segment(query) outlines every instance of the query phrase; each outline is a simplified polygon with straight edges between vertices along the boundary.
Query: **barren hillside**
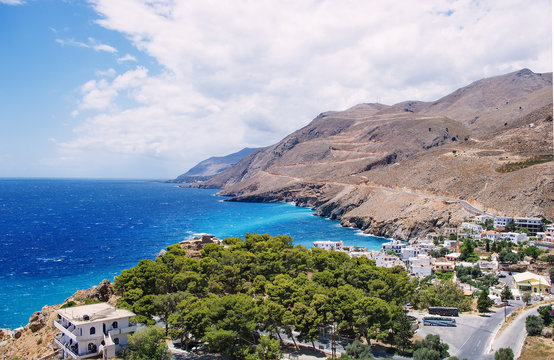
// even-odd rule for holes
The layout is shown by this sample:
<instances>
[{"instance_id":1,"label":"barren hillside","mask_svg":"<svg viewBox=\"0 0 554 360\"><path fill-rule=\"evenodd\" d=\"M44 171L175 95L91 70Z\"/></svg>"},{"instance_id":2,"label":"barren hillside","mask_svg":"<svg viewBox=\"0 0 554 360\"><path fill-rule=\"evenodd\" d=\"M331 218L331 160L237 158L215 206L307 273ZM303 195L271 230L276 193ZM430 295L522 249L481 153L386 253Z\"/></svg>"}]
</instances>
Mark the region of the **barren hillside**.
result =
<instances>
[{"instance_id":1,"label":"barren hillside","mask_svg":"<svg viewBox=\"0 0 554 360\"><path fill-rule=\"evenodd\" d=\"M355 226L375 234L405 238L458 222L477 212L475 208L499 214L554 217L553 162L548 162L509 172L498 171L503 164L524 161L536 155L552 153L552 74L536 74L526 68L517 72L477 81L434 102L407 101L391 106L379 104L361 104L344 111L322 113L307 126L291 134L278 143L251 154L229 169L201 185L205 187L222 187L221 195L231 195L236 201L296 201L299 205L312 206L319 215L340 219L344 225Z\"/></svg>"}]
</instances>

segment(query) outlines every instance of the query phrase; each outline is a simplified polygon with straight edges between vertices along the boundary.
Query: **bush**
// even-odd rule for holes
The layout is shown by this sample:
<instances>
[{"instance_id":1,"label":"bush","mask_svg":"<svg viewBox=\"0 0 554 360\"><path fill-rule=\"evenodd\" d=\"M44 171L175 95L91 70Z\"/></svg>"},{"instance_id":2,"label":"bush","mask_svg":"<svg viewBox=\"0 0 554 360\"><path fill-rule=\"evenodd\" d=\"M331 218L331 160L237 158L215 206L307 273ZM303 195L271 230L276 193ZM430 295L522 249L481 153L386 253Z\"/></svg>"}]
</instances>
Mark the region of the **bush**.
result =
<instances>
[{"instance_id":1,"label":"bush","mask_svg":"<svg viewBox=\"0 0 554 360\"><path fill-rule=\"evenodd\" d=\"M61 308L67 308L75 306L77 304L74 301L70 301L66 303L61 306Z\"/></svg>"},{"instance_id":2,"label":"bush","mask_svg":"<svg viewBox=\"0 0 554 360\"><path fill-rule=\"evenodd\" d=\"M514 358L514 354L511 348L501 348L495 352L495 360L513 360Z\"/></svg>"},{"instance_id":3,"label":"bush","mask_svg":"<svg viewBox=\"0 0 554 360\"><path fill-rule=\"evenodd\" d=\"M545 326L549 326L551 324L552 320L551 314L552 308L551 304L546 306L542 306L538 308L538 312L542 318L543 322L543 323Z\"/></svg>"},{"instance_id":4,"label":"bush","mask_svg":"<svg viewBox=\"0 0 554 360\"><path fill-rule=\"evenodd\" d=\"M450 345L442 342L439 335L434 335L428 334L425 339L421 341L417 341L414 345L414 359L426 360L441 359L449 356L448 350Z\"/></svg>"},{"instance_id":5,"label":"bush","mask_svg":"<svg viewBox=\"0 0 554 360\"><path fill-rule=\"evenodd\" d=\"M541 335L541 333L544 327L543 319L539 316L533 315L531 315L526 318L526 329L529 336L537 336Z\"/></svg>"}]
</instances>

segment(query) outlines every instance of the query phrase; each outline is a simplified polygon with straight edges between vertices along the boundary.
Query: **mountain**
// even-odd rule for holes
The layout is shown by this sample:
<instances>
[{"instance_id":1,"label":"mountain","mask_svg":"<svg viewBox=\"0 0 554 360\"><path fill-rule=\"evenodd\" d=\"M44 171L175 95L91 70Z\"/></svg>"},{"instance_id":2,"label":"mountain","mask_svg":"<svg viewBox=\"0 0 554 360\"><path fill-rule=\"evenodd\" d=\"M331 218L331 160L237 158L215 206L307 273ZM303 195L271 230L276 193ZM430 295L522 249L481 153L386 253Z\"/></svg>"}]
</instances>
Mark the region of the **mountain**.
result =
<instances>
[{"instance_id":1,"label":"mountain","mask_svg":"<svg viewBox=\"0 0 554 360\"><path fill-rule=\"evenodd\" d=\"M498 215L554 217L554 168L551 161L511 171L519 167L508 164L522 162L543 154L552 159L552 73L540 74L524 69L507 74L479 80L433 102L408 101L390 106L379 104L361 104L343 111L322 113L305 127L289 135L278 143L251 154L230 168L197 186L224 188L219 194L231 196L234 201L293 201L300 205L313 207L318 215L339 219L343 225L357 227L374 234L405 239L460 222L476 213L484 211Z\"/></svg>"},{"instance_id":2,"label":"mountain","mask_svg":"<svg viewBox=\"0 0 554 360\"><path fill-rule=\"evenodd\" d=\"M246 156L261 149L259 148L243 148L242 150L225 156L217 157L211 157L200 162L185 173L180 175L176 179L169 181L176 183L194 183L200 181L204 181L224 171L240 161Z\"/></svg>"}]
</instances>

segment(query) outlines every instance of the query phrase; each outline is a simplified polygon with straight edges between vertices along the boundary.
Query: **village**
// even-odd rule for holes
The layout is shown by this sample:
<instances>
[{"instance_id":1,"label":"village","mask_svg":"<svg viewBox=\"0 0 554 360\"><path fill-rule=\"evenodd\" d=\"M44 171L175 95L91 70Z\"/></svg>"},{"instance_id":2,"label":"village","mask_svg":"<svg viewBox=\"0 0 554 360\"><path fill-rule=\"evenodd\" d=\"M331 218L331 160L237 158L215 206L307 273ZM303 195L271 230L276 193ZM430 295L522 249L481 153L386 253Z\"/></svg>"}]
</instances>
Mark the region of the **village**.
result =
<instances>
[{"instance_id":1,"label":"village","mask_svg":"<svg viewBox=\"0 0 554 360\"><path fill-rule=\"evenodd\" d=\"M390 268L396 266L404 267L410 275L423 278L437 273L444 278L444 273L452 273L445 276L458 284L469 297L479 289L456 275L458 268L478 268L485 273L490 273L503 279L508 274L513 276L512 293L515 299L519 301L526 292L538 299L551 294L551 282L547 274L540 274L548 269L534 265L539 257L550 263L554 260L554 255L549 255L549 249L554 248L554 224L543 224L543 220L538 218L520 218L498 217L490 215L479 215L473 219L462 222L460 226L445 228L441 234L429 233L423 238L415 238L405 242L394 240L383 244L380 251L373 251L358 247L344 246L342 242L315 241L313 245L321 249L345 252L352 257L365 256L376 261L377 266ZM497 287L489 289L491 299L500 304L500 295Z\"/></svg>"}]
</instances>

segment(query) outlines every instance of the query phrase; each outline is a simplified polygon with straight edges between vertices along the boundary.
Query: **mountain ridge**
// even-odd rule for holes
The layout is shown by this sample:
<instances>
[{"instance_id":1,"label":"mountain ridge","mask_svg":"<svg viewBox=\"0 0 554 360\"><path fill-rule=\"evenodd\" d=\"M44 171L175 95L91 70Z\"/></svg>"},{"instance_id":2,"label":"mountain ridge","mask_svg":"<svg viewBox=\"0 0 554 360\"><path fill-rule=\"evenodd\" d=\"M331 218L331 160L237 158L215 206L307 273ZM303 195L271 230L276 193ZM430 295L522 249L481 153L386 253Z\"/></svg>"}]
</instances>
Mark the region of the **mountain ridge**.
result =
<instances>
[{"instance_id":1,"label":"mountain ridge","mask_svg":"<svg viewBox=\"0 0 554 360\"><path fill-rule=\"evenodd\" d=\"M552 73L537 74L526 68L515 72L476 81L433 102L405 101L391 106L380 104L359 104L343 111L323 112L306 126L290 134L278 143L259 150L199 186L223 188L221 195L232 196L234 201L294 201L298 204L312 207L318 215L339 219L344 225L357 227L377 235L406 238L459 222L475 213L454 200L467 201L479 209L504 214L554 217L554 208L551 188L554 171L551 162L504 174L496 170L505 163L524 160L535 154L552 154L552 121L546 120L552 113Z\"/></svg>"}]
</instances>

